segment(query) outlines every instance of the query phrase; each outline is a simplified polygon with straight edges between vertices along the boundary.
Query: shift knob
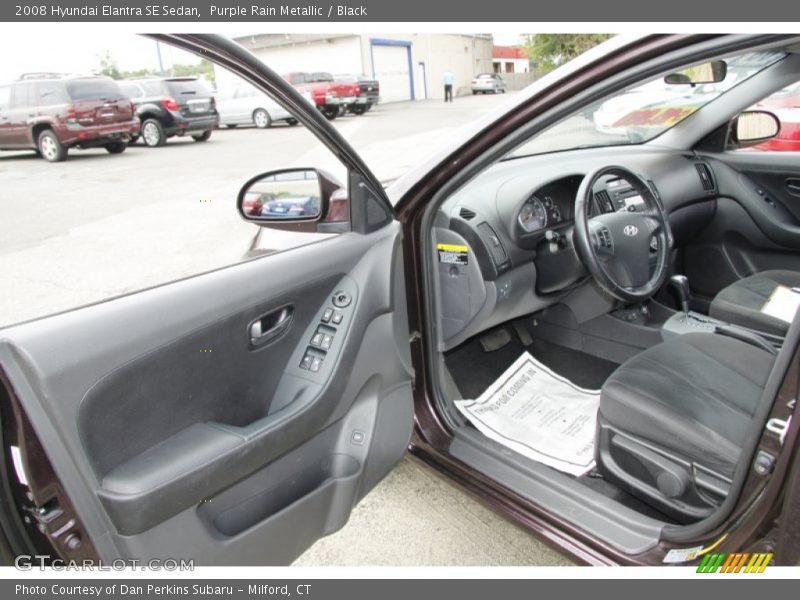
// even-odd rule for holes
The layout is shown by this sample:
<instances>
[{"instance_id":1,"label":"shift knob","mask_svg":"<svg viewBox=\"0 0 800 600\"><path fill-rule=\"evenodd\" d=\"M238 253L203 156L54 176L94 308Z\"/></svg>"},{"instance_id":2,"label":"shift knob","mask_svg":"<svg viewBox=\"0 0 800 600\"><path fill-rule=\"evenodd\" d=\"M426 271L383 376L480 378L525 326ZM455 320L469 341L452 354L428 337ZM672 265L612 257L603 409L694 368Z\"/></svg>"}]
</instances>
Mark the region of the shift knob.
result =
<instances>
[{"instance_id":1,"label":"shift knob","mask_svg":"<svg viewBox=\"0 0 800 600\"><path fill-rule=\"evenodd\" d=\"M685 315L689 315L691 295L688 278L684 275L674 275L670 277L669 284L676 291L681 308Z\"/></svg>"}]
</instances>

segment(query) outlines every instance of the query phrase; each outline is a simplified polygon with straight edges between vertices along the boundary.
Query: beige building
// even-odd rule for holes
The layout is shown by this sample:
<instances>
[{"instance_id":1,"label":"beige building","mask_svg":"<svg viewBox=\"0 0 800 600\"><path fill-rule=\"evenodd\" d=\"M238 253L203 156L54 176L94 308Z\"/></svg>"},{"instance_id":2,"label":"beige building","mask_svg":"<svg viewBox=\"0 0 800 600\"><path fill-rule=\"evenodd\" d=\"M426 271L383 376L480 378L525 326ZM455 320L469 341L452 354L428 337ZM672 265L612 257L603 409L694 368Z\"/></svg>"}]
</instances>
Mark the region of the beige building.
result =
<instances>
[{"instance_id":1,"label":"beige building","mask_svg":"<svg viewBox=\"0 0 800 600\"><path fill-rule=\"evenodd\" d=\"M380 81L382 102L391 102L443 97L443 76L448 70L455 75L455 91L457 95L468 94L470 82L477 73L492 71L492 34L382 34L368 35L346 34L257 34L237 37L236 41L248 48L268 65L279 73L298 71L322 71L337 74L365 74ZM224 82L224 77L217 76L218 83Z\"/></svg>"}]
</instances>

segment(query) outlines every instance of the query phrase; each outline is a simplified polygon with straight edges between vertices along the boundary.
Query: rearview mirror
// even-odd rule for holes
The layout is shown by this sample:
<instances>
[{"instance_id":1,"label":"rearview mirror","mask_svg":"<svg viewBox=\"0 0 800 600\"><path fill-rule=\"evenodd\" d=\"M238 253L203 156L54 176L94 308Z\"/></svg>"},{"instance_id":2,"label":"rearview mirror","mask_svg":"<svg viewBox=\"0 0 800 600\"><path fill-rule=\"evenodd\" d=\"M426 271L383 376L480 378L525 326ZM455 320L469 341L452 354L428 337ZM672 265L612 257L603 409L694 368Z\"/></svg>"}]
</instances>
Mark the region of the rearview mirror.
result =
<instances>
[{"instance_id":1,"label":"rearview mirror","mask_svg":"<svg viewBox=\"0 0 800 600\"><path fill-rule=\"evenodd\" d=\"M779 119L773 113L766 111L745 111L738 116L733 127L733 134L734 142L740 147L745 146L756 145L774 137L779 133L781 127Z\"/></svg>"},{"instance_id":2,"label":"rearview mirror","mask_svg":"<svg viewBox=\"0 0 800 600\"><path fill-rule=\"evenodd\" d=\"M690 85L694 86L698 85L718 83L724 80L727 74L727 65L724 61L720 60L701 64L667 75L664 80L666 84L677 85Z\"/></svg>"}]
</instances>

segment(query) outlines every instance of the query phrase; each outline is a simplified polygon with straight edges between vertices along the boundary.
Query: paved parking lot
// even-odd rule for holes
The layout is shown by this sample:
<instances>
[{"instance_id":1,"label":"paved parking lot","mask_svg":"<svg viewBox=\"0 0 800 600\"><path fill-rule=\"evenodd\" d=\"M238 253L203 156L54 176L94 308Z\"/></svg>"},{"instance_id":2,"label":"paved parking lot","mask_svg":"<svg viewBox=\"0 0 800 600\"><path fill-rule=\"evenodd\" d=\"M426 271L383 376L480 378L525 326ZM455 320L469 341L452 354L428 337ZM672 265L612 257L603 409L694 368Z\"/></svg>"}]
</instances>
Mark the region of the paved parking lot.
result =
<instances>
[{"instance_id":1,"label":"paved parking lot","mask_svg":"<svg viewBox=\"0 0 800 600\"><path fill-rule=\"evenodd\" d=\"M237 262L247 250L256 227L239 220L234 202L240 186L253 175L272 169L293 166L320 167L342 174L337 161L302 127L277 126L267 130L244 128L216 131L208 143L172 139L165 148L132 147L115 157L102 150L74 151L65 163L49 164L30 153L0 153L0 282L0 326L71 308ZM357 507L347 527L317 544L297 562L304 565L433 565L568 564L567 560L463 493L409 456ZM386 105L363 116L337 119L333 124L348 138L382 180L394 178L432 151L458 127L504 101L504 96L459 97L452 105L432 101ZM278 249L305 242L294 235L271 231L271 246Z\"/></svg>"},{"instance_id":2,"label":"paved parking lot","mask_svg":"<svg viewBox=\"0 0 800 600\"><path fill-rule=\"evenodd\" d=\"M235 210L235 199L242 184L256 174L272 169L297 166L326 168L344 179L340 163L303 127L276 126L265 130L252 128L220 129L206 143L174 138L163 148L150 149L136 144L121 155L109 155L103 150L73 150L67 162L51 164L28 153L0 153L0 219L4 230L0 242L0 275L6 288L16 292L0 296L0 326L84 304L238 262L247 250L257 227L242 221ZM361 117L349 116L333 121L382 180L395 178L438 146L454 129L503 101L503 97L480 96L460 99L451 105L433 101L382 106ZM306 242L312 237L270 231L271 247L278 249Z\"/></svg>"}]
</instances>

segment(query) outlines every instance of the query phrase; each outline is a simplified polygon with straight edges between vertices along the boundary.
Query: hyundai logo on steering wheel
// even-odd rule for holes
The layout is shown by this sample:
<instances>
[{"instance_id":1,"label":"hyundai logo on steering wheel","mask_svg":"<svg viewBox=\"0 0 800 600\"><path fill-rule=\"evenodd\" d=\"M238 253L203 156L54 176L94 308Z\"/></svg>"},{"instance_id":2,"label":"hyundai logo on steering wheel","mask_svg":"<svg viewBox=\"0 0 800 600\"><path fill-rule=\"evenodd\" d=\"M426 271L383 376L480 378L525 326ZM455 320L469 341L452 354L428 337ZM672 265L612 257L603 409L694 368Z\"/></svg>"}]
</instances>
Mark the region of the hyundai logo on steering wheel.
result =
<instances>
[{"instance_id":1,"label":"hyundai logo on steering wheel","mask_svg":"<svg viewBox=\"0 0 800 600\"><path fill-rule=\"evenodd\" d=\"M623 233L627 236L632 237L636 236L638 232L638 228L634 225L626 225L623 230Z\"/></svg>"}]
</instances>

